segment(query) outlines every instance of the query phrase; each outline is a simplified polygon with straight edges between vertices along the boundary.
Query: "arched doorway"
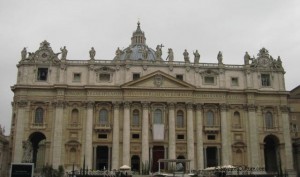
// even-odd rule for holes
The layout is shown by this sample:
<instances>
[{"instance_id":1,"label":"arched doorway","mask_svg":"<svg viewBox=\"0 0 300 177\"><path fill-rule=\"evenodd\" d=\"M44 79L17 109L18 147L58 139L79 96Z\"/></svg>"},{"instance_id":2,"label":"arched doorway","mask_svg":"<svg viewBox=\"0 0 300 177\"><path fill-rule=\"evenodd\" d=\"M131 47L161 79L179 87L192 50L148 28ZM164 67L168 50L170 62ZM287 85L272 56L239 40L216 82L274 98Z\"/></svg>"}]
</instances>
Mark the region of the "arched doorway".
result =
<instances>
[{"instance_id":1,"label":"arched doorway","mask_svg":"<svg viewBox=\"0 0 300 177\"><path fill-rule=\"evenodd\" d=\"M281 164L280 161L279 143L279 141L277 137L273 135L269 135L265 137L264 142L264 149L265 167L266 171L270 173L271 172L278 172L280 169Z\"/></svg>"},{"instance_id":2,"label":"arched doorway","mask_svg":"<svg viewBox=\"0 0 300 177\"><path fill-rule=\"evenodd\" d=\"M131 159L131 170L136 172L140 172L140 157L137 155L133 155Z\"/></svg>"},{"instance_id":3,"label":"arched doorway","mask_svg":"<svg viewBox=\"0 0 300 177\"><path fill-rule=\"evenodd\" d=\"M177 162L176 165L176 171L185 171L186 167L186 163ZM185 159L185 157L181 155L180 155L176 158L179 159Z\"/></svg>"},{"instance_id":4,"label":"arched doorway","mask_svg":"<svg viewBox=\"0 0 300 177\"><path fill-rule=\"evenodd\" d=\"M32 163L34 163L37 171L41 170L42 168L45 164L45 142L46 138L44 134L40 132L35 132L30 135L28 140L31 142L32 148Z\"/></svg>"}]
</instances>

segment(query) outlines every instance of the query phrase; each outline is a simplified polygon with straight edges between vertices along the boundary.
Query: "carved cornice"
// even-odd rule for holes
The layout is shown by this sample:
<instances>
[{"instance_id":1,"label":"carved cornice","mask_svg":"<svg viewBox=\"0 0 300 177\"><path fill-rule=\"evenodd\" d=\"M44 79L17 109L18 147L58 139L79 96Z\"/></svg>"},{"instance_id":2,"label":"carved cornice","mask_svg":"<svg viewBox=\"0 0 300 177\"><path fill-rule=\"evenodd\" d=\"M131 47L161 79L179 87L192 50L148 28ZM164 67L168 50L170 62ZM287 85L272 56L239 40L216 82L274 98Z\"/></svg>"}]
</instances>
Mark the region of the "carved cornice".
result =
<instances>
[{"instance_id":1,"label":"carved cornice","mask_svg":"<svg viewBox=\"0 0 300 177\"><path fill-rule=\"evenodd\" d=\"M24 107L28 106L28 102L29 101L21 100L16 102L18 107Z\"/></svg>"},{"instance_id":2,"label":"carved cornice","mask_svg":"<svg viewBox=\"0 0 300 177\"><path fill-rule=\"evenodd\" d=\"M223 103L221 104L220 105L220 110L223 111L227 111L229 106L227 104Z\"/></svg>"},{"instance_id":3,"label":"carved cornice","mask_svg":"<svg viewBox=\"0 0 300 177\"><path fill-rule=\"evenodd\" d=\"M289 107L285 105L284 106L280 106L280 109L282 113L288 113L289 111Z\"/></svg>"}]
</instances>

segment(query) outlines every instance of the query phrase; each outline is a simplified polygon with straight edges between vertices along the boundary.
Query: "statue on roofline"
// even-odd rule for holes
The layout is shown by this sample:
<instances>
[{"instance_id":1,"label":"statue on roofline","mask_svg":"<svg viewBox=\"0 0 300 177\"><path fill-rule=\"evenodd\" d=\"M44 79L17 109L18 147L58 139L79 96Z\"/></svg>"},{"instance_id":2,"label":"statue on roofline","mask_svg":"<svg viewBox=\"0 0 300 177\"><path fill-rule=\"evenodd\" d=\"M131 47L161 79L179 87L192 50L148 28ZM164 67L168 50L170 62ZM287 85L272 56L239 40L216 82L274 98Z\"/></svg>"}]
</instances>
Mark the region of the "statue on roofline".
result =
<instances>
[{"instance_id":1,"label":"statue on roofline","mask_svg":"<svg viewBox=\"0 0 300 177\"><path fill-rule=\"evenodd\" d=\"M90 59L94 60L95 58L96 52L93 46L89 52L90 58Z\"/></svg>"},{"instance_id":2,"label":"statue on roofline","mask_svg":"<svg viewBox=\"0 0 300 177\"><path fill-rule=\"evenodd\" d=\"M174 59L174 54L172 48L169 48L168 51L168 57L165 59L170 61L169 62L173 61Z\"/></svg>"},{"instance_id":3,"label":"statue on roofline","mask_svg":"<svg viewBox=\"0 0 300 177\"><path fill-rule=\"evenodd\" d=\"M27 51L25 46L21 52L21 59L24 60L25 60L27 56Z\"/></svg>"},{"instance_id":4,"label":"statue on roofline","mask_svg":"<svg viewBox=\"0 0 300 177\"><path fill-rule=\"evenodd\" d=\"M218 62L219 64L223 64L223 56L221 51L220 50L217 56Z\"/></svg>"},{"instance_id":5,"label":"statue on roofline","mask_svg":"<svg viewBox=\"0 0 300 177\"><path fill-rule=\"evenodd\" d=\"M62 56L61 54L61 59L66 59L66 58L68 51L66 48L66 46L62 47L64 48L60 48L61 52Z\"/></svg>"},{"instance_id":6,"label":"statue on roofline","mask_svg":"<svg viewBox=\"0 0 300 177\"><path fill-rule=\"evenodd\" d=\"M188 54L187 50L186 48L183 54L185 63L190 63L189 56L189 52Z\"/></svg>"},{"instance_id":7,"label":"statue on roofline","mask_svg":"<svg viewBox=\"0 0 300 177\"><path fill-rule=\"evenodd\" d=\"M198 50L195 50L197 51L193 53L194 55L194 64L199 64L200 58L200 53L199 55Z\"/></svg>"}]
</instances>

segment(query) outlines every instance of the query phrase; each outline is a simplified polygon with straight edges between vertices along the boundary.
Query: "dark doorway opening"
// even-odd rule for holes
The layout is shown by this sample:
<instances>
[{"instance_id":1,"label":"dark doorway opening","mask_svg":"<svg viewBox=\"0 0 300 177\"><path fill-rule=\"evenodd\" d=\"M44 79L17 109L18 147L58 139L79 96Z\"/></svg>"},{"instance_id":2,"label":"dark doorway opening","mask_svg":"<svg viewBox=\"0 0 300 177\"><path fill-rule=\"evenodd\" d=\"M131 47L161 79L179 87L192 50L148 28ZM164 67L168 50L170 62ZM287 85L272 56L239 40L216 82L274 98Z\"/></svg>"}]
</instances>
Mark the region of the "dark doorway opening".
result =
<instances>
[{"instance_id":1,"label":"dark doorway opening","mask_svg":"<svg viewBox=\"0 0 300 177\"><path fill-rule=\"evenodd\" d=\"M35 167L35 168L38 172L45 164L44 165L45 157L45 142L46 138L44 134L40 132L33 132L29 137L29 141L31 142L32 148L32 163L34 163Z\"/></svg>"},{"instance_id":2,"label":"dark doorway opening","mask_svg":"<svg viewBox=\"0 0 300 177\"><path fill-rule=\"evenodd\" d=\"M131 170L133 171L140 172L140 160L139 156L135 155L133 157L132 155L131 162Z\"/></svg>"},{"instance_id":3,"label":"dark doorway opening","mask_svg":"<svg viewBox=\"0 0 300 177\"><path fill-rule=\"evenodd\" d=\"M108 161L109 157L108 148L107 146L98 146L96 150L96 168L97 170L101 170L108 169Z\"/></svg>"},{"instance_id":4,"label":"dark doorway opening","mask_svg":"<svg viewBox=\"0 0 300 177\"><path fill-rule=\"evenodd\" d=\"M281 164L280 163L279 146L279 141L277 137L273 135L269 135L265 137L264 142L264 151L265 165L266 171L270 173L271 172L279 172L279 168Z\"/></svg>"},{"instance_id":5,"label":"dark doorway opening","mask_svg":"<svg viewBox=\"0 0 300 177\"><path fill-rule=\"evenodd\" d=\"M218 165L217 151L217 147L207 147L206 150L206 161L207 167L219 166Z\"/></svg>"},{"instance_id":6,"label":"dark doorway opening","mask_svg":"<svg viewBox=\"0 0 300 177\"><path fill-rule=\"evenodd\" d=\"M164 147L162 146L154 146L152 150L153 150L153 157L152 168L152 172L157 172L158 170L158 160L160 159L164 159ZM164 169L164 164L162 163L160 167L160 169Z\"/></svg>"}]
</instances>

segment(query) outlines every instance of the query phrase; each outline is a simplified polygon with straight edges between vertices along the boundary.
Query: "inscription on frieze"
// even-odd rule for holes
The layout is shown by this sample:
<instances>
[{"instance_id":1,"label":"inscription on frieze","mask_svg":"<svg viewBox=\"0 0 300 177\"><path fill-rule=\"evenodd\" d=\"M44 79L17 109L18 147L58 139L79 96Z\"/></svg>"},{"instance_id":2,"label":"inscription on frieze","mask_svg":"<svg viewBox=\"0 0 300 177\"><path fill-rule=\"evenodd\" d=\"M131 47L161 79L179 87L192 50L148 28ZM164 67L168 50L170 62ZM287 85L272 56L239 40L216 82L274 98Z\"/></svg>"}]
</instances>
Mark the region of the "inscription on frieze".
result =
<instances>
[{"instance_id":1,"label":"inscription on frieze","mask_svg":"<svg viewBox=\"0 0 300 177\"><path fill-rule=\"evenodd\" d=\"M116 91L88 91L87 94L89 96L122 96L122 92Z\"/></svg>"},{"instance_id":2,"label":"inscription on frieze","mask_svg":"<svg viewBox=\"0 0 300 177\"><path fill-rule=\"evenodd\" d=\"M162 91L147 91L149 92L141 91L128 91L130 92L126 92L125 91L124 96L128 96L128 97L132 96L139 97L191 97L193 96L192 92L176 92L168 91L170 92Z\"/></svg>"}]
</instances>

